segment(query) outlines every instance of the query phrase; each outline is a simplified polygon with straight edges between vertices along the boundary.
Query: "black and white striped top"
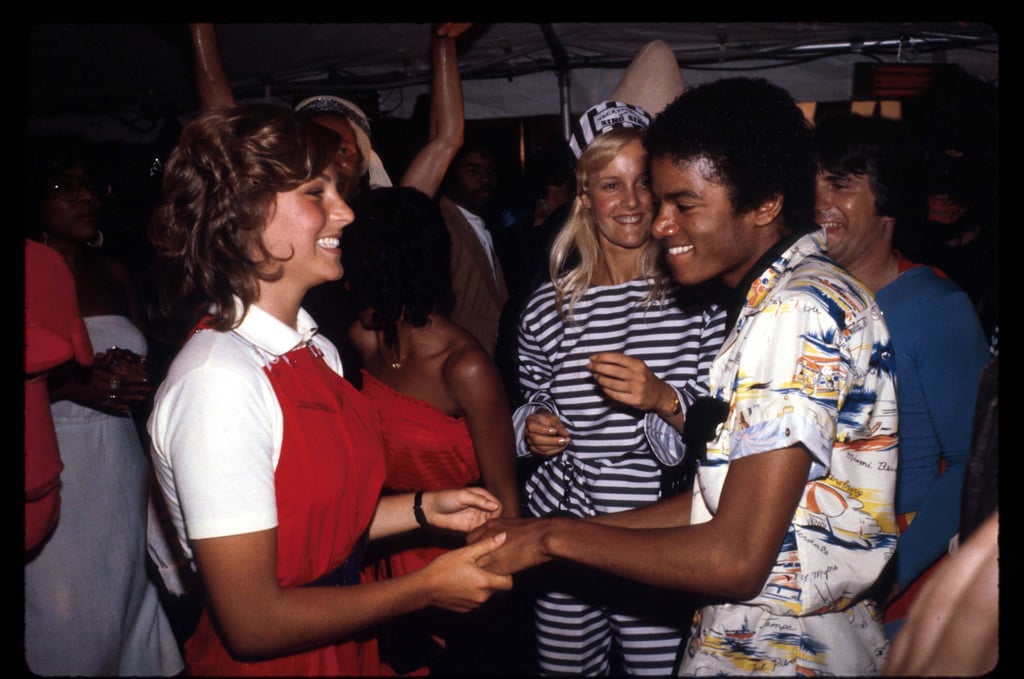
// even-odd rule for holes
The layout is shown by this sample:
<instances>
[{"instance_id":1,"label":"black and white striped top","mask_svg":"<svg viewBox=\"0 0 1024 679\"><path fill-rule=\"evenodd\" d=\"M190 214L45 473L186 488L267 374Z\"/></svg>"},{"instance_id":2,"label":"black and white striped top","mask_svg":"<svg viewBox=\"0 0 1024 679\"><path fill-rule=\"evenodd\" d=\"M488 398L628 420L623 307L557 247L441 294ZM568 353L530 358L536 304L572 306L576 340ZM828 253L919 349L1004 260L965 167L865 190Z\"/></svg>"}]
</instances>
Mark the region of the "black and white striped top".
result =
<instances>
[{"instance_id":1,"label":"black and white striped top","mask_svg":"<svg viewBox=\"0 0 1024 679\"><path fill-rule=\"evenodd\" d=\"M622 284L590 287L575 306L572 323L565 323L556 311L554 286L547 282L534 293L521 315L518 342L518 376L525 403L515 417L518 452L527 453L523 439L524 413L535 411L537 406L545 406L557 414L570 432L571 444L564 452L542 463L526 486L535 510L573 509L572 505L583 504L572 513L586 515L603 510L585 497L600 486L601 467L624 466L621 474L613 474L624 486L630 486L629 473L645 476L638 483L657 486L661 475L643 428L644 413L610 400L603 394L586 367L591 355L598 352L619 352L644 361L654 374L678 390L684 408L706 392L709 366L725 338L725 311L673 286L662 301L646 304L650 281L639 279ZM626 509L629 502L612 501L616 509Z\"/></svg>"}]
</instances>

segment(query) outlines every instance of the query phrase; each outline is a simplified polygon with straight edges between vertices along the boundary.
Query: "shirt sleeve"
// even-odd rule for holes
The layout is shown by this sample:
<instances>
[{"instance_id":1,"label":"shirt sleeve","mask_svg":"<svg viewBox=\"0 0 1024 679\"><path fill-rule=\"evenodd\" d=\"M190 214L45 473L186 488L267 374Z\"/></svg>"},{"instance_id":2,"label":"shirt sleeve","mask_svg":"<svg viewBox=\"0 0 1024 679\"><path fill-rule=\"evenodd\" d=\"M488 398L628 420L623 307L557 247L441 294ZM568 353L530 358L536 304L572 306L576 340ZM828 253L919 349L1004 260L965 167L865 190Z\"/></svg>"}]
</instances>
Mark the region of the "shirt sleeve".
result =
<instances>
[{"instance_id":1,"label":"shirt sleeve","mask_svg":"<svg viewBox=\"0 0 1024 679\"><path fill-rule=\"evenodd\" d=\"M726 334L726 313L724 308L716 305L703 311L703 322L701 328L697 358L697 378L688 381L680 387L680 403L686 408L692 405L698 397L709 395L709 375L711 365L722 347Z\"/></svg>"},{"instance_id":2,"label":"shirt sleeve","mask_svg":"<svg viewBox=\"0 0 1024 679\"><path fill-rule=\"evenodd\" d=\"M528 318L525 313L519 328L517 342L518 351L517 374L519 384L525 403L513 412L513 424L516 443L516 452L518 457L526 457L531 454L526 445L524 437L526 420L528 416L542 410L547 410L558 415L558 411L550 391L553 371L548 357L540 345L531 329Z\"/></svg>"},{"instance_id":3,"label":"shirt sleeve","mask_svg":"<svg viewBox=\"0 0 1024 679\"><path fill-rule=\"evenodd\" d=\"M981 374L989 359L986 340L970 300L965 293L958 291L943 298L942 313L921 314L920 322L926 326L918 336L927 341L914 349L921 394L936 435L945 469L933 482L910 525L899 537L896 561L896 578L901 589L905 589L925 570L948 550L949 541L958 530L963 482L970 446L974 410Z\"/></svg>"},{"instance_id":4,"label":"shirt sleeve","mask_svg":"<svg viewBox=\"0 0 1024 679\"><path fill-rule=\"evenodd\" d=\"M166 495L176 501L189 540L201 539L254 532L277 527L274 475L281 444L280 409L268 380L255 379L238 371L205 364L181 376L161 394L152 416L150 430L158 476Z\"/></svg>"},{"instance_id":5,"label":"shirt sleeve","mask_svg":"<svg viewBox=\"0 0 1024 679\"><path fill-rule=\"evenodd\" d=\"M696 365L691 378L681 382L669 382L679 400L685 421L687 411L700 397L709 395L709 377L711 365L720 350L726 335L726 315L724 309L714 305L701 311L702 319L696 345L698 349L693 357ZM681 433L654 412L647 412L643 420L644 433L653 453L660 463L670 467L678 465L686 458L686 447Z\"/></svg>"},{"instance_id":6,"label":"shirt sleeve","mask_svg":"<svg viewBox=\"0 0 1024 679\"><path fill-rule=\"evenodd\" d=\"M686 446L683 441L682 433L665 420L654 411L646 412L642 422L644 434L656 459L663 465L673 467L682 463L686 455ZM678 399L685 417L686 409L689 404L685 402L680 390L670 384Z\"/></svg>"}]
</instances>

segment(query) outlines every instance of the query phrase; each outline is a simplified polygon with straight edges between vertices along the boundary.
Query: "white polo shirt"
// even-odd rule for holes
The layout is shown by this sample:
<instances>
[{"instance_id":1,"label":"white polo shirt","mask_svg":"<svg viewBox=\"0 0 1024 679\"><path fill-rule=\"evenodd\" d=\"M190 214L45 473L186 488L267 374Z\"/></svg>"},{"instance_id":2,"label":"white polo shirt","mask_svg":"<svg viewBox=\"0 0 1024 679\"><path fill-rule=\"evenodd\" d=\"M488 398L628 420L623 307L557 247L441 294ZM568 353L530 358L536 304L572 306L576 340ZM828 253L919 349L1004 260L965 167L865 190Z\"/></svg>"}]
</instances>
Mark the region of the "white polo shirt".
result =
<instances>
[{"instance_id":1,"label":"white polo shirt","mask_svg":"<svg viewBox=\"0 0 1024 679\"><path fill-rule=\"evenodd\" d=\"M340 375L343 368L336 348L329 340L316 334L317 327L310 314L300 309L296 331L253 304L238 328L230 332L203 330L190 337L172 363L155 396L154 406L146 427L151 438L151 455L156 475L186 556L192 557L188 540L249 533L278 526L274 478L283 438L283 414L263 366L307 342L320 348L328 365Z\"/></svg>"}]
</instances>

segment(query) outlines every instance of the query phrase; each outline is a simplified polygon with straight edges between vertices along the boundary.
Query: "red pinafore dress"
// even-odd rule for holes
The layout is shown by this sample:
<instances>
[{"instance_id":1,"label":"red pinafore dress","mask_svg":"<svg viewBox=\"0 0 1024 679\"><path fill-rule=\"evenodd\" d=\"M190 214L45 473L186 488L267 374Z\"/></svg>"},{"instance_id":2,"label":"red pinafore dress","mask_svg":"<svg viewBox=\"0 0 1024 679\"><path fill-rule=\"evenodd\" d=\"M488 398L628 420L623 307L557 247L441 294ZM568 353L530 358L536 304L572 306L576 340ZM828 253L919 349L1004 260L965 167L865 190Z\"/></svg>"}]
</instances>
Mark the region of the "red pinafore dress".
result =
<instances>
[{"instance_id":1,"label":"red pinafore dress","mask_svg":"<svg viewBox=\"0 0 1024 679\"><path fill-rule=\"evenodd\" d=\"M278 582L283 587L304 586L338 569L355 550L358 559L386 474L380 433L375 424L374 412L359 392L328 366L314 344L295 349L265 365L264 370L270 380L282 410L284 427L281 452L275 476L277 510ZM247 662L233 659L224 647L207 610L203 612L195 633L186 644L186 658L191 675L214 675L343 676L380 674L377 642L372 629L339 643L277 658Z\"/></svg>"}]
</instances>

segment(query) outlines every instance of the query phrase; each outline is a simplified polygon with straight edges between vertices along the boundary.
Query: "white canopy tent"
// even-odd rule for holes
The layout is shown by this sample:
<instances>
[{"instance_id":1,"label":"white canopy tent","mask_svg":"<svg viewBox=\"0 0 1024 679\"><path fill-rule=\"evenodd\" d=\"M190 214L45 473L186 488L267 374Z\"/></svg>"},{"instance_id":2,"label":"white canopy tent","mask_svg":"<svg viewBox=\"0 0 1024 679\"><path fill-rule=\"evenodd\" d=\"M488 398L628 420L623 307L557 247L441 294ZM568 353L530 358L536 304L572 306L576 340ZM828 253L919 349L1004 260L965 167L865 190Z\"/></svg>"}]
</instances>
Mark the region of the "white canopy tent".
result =
<instances>
[{"instance_id":1,"label":"white canopy tent","mask_svg":"<svg viewBox=\"0 0 1024 679\"><path fill-rule=\"evenodd\" d=\"M648 41L661 38L674 50L688 86L734 74L764 77L788 89L799 102L853 101L857 64L918 65L955 64L984 81L998 82L999 33L989 24L965 22L871 22L529 23L479 23L458 42L467 119L520 118L555 114L565 120L608 95L637 50ZM149 136L162 116L188 117L196 108L187 31L184 24L39 24L31 28L28 41L30 130L76 125L95 136ZM371 116L410 118L418 97L430 90L429 23L226 23L215 24L226 70L238 99L279 101L287 106L310 94L329 93L370 102Z\"/></svg>"}]
</instances>

